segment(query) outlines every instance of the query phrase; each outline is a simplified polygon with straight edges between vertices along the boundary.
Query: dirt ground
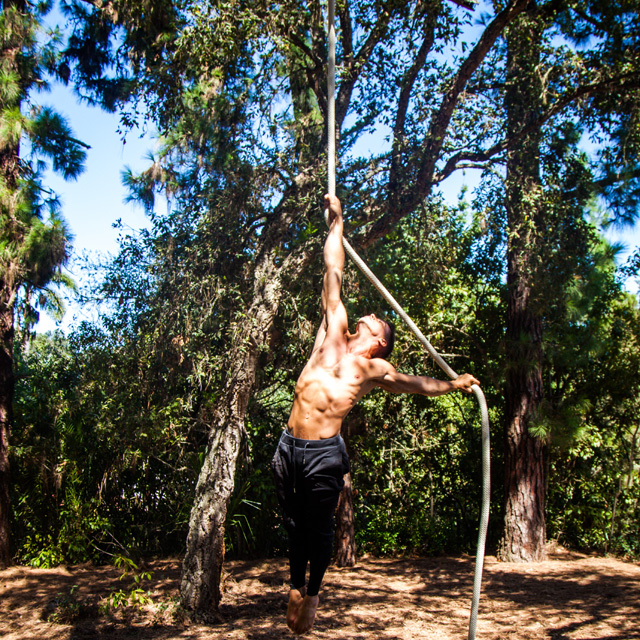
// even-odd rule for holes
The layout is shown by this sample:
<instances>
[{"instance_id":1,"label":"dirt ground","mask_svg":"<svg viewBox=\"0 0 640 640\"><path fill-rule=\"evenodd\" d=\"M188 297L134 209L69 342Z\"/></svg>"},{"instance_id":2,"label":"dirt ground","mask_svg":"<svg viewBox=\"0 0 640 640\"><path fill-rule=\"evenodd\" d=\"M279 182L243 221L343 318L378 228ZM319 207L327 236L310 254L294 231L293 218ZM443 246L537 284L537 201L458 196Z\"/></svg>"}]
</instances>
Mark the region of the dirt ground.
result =
<instances>
[{"instance_id":1,"label":"dirt ground","mask_svg":"<svg viewBox=\"0 0 640 640\"><path fill-rule=\"evenodd\" d=\"M197 640L273 640L293 637L284 624L287 590L286 560L228 562L224 583L225 591L220 620L214 624L194 624L185 619L177 601L180 567L179 560L155 561L144 567L154 575L142 585L151 592L152 602L142 606L103 610L110 594L131 591L128 580L119 580L122 571L111 567L82 566L42 570L16 567L0 572L0 636L9 640L43 639L68 640L174 639ZM494 557L486 557L477 633L477 640L523 640L536 639L627 640L640 638L640 565L610 558L590 557L559 550L552 552L548 561L533 565L498 563ZM405 640L466 638L473 576L473 557L380 559L365 556L354 569L330 568L325 580L315 629L306 637L324 640L363 639ZM50 619L67 619L67 623L52 623Z\"/></svg>"}]
</instances>

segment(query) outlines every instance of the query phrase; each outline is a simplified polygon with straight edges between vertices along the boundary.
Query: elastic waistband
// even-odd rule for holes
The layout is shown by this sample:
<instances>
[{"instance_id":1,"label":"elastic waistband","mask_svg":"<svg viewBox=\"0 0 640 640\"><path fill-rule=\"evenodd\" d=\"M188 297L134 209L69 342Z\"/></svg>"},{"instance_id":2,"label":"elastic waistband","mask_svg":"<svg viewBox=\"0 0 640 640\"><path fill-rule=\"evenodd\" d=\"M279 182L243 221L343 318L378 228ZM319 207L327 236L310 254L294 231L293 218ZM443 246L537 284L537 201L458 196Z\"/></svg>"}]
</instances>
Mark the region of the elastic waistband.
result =
<instances>
[{"instance_id":1,"label":"elastic waistband","mask_svg":"<svg viewBox=\"0 0 640 640\"><path fill-rule=\"evenodd\" d=\"M334 447L342 442L342 436L339 434L330 438L315 440L308 440L294 437L289 432L284 430L280 439L280 442L296 448L309 449L318 449Z\"/></svg>"}]
</instances>

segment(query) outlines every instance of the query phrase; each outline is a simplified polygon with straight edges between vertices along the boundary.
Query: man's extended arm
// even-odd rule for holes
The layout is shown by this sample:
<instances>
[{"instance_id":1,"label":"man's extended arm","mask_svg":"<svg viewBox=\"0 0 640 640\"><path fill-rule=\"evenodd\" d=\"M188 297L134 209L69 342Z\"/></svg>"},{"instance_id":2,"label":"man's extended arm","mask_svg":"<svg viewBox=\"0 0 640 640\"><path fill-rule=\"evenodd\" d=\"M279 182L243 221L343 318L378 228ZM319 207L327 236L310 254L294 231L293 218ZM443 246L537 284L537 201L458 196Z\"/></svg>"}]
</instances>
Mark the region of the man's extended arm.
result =
<instances>
[{"instance_id":1,"label":"man's extended arm","mask_svg":"<svg viewBox=\"0 0 640 640\"><path fill-rule=\"evenodd\" d=\"M416 376L399 373L392 365L383 361L381 374L375 381L375 385L385 390L396 393L410 393L431 396L443 395L455 390L471 392L471 386L481 384L475 377L466 373L459 376L454 380L450 381L439 380L426 376Z\"/></svg>"}]
</instances>

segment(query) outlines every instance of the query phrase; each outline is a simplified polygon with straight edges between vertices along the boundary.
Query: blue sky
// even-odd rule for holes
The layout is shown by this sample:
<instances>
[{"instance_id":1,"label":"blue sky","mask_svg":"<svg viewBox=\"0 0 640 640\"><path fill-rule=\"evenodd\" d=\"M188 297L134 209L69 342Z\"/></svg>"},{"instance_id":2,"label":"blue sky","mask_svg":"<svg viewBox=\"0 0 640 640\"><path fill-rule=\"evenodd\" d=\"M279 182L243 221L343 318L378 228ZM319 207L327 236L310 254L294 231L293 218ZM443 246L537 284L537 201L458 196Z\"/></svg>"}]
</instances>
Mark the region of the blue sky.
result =
<instances>
[{"instance_id":1,"label":"blue sky","mask_svg":"<svg viewBox=\"0 0 640 640\"><path fill-rule=\"evenodd\" d=\"M122 183L121 172L127 165L137 172L149 166L148 153L154 149L155 142L150 135L141 136L141 131L131 131L124 142L118 132L118 117L86 104L81 104L68 88L58 85L49 93L38 96L39 102L53 106L67 118L77 137L91 147L87 152L86 169L76 182L66 182L60 177L50 172L46 182L59 196L62 204L62 212L74 237L74 256L67 269L80 285L83 281L83 275L79 267L78 258L86 253L96 258L100 255L117 253L119 231L112 226L119 218L126 227L138 229L146 225L147 220L141 207L124 202L127 192ZM59 328L65 329L77 317L86 316L77 305L69 304L67 313ZM42 313L38 331L46 331L56 328L55 322Z\"/></svg>"}]
</instances>

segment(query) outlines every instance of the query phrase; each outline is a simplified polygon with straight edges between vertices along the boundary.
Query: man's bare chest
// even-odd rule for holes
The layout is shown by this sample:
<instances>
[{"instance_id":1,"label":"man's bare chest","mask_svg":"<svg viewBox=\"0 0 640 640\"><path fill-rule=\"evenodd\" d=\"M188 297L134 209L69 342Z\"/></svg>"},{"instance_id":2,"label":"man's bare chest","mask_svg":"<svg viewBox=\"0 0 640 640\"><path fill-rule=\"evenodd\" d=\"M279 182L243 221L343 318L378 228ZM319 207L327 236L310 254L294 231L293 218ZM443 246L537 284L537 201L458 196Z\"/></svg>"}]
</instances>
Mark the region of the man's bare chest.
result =
<instances>
[{"instance_id":1,"label":"man's bare chest","mask_svg":"<svg viewBox=\"0 0 640 640\"><path fill-rule=\"evenodd\" d=\"M355 358L347 357L332 362L319 358L310 361L300 377L299 384L303 387L312 387L316 390L322 389L326 393L333 398L344 396L351 397L360 396L362 389L367 383L366 371Z\"/></svg>"}]
</instances>

